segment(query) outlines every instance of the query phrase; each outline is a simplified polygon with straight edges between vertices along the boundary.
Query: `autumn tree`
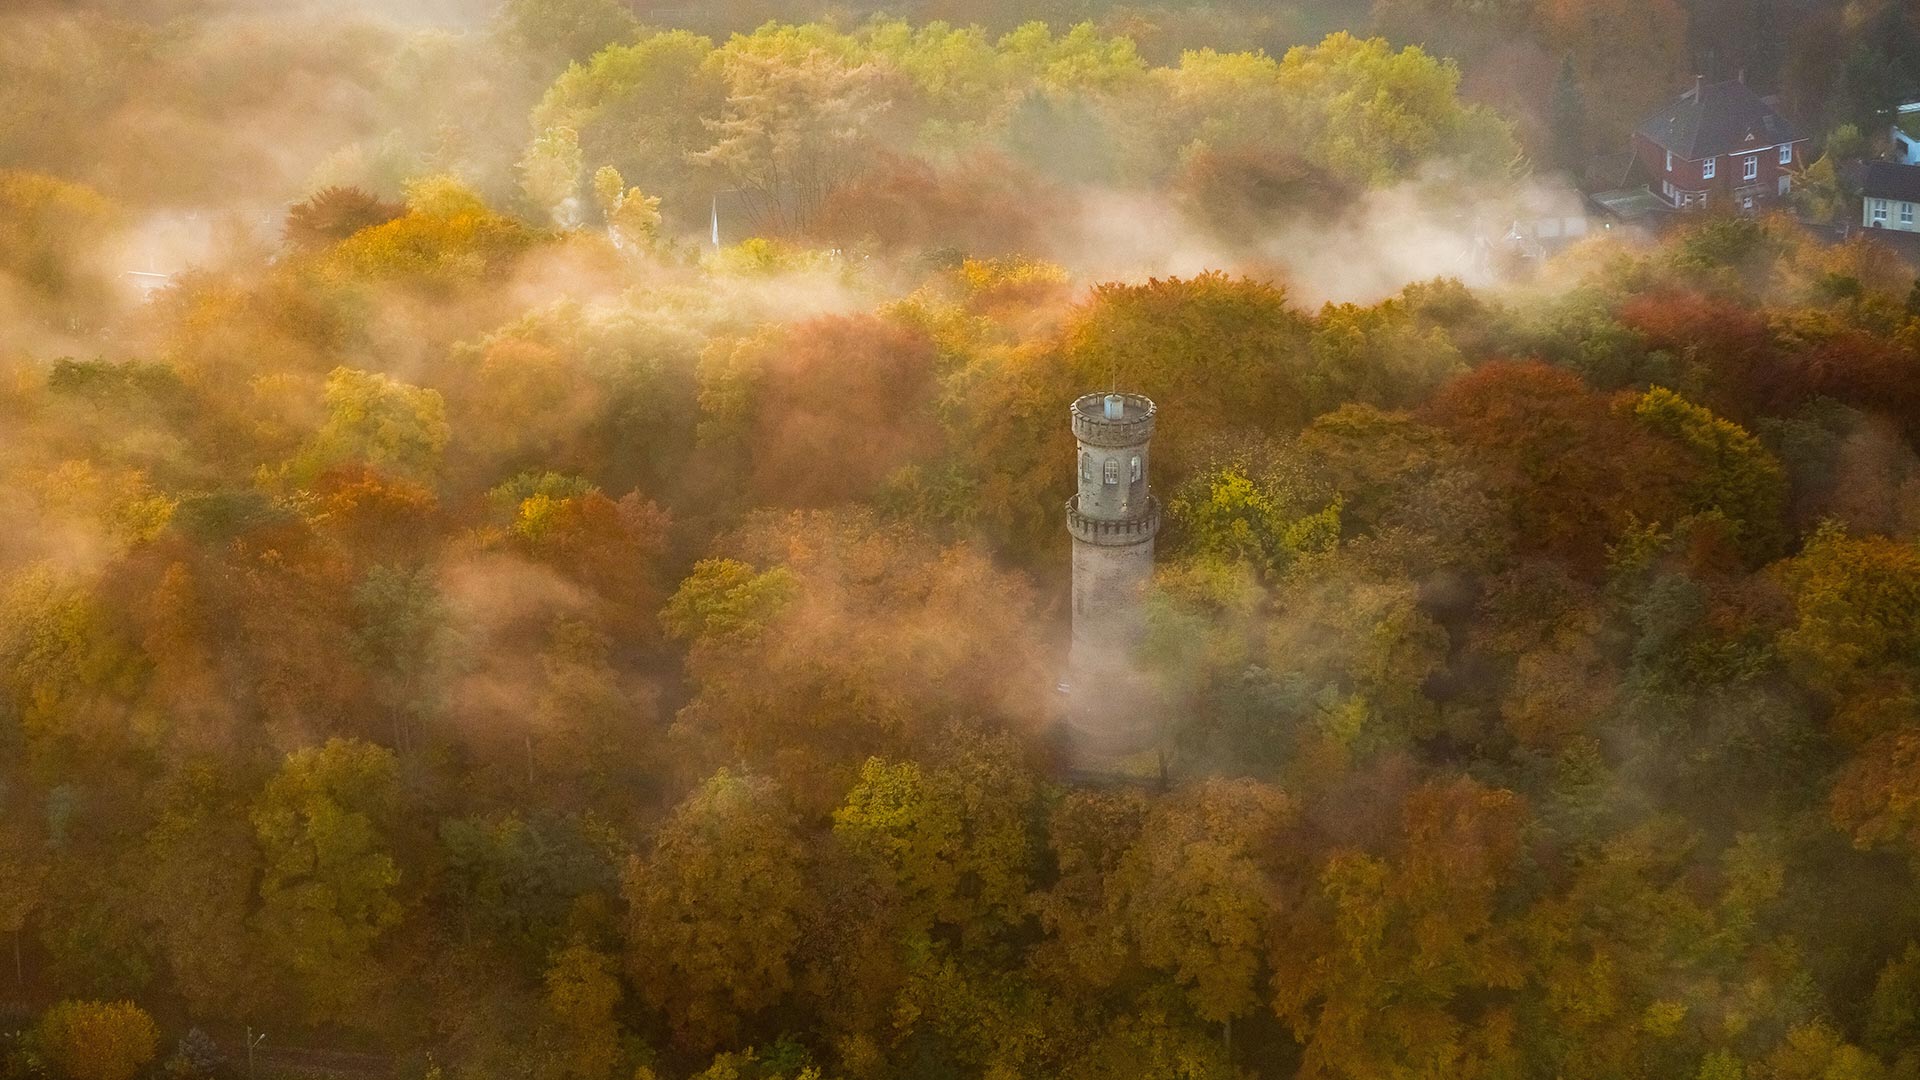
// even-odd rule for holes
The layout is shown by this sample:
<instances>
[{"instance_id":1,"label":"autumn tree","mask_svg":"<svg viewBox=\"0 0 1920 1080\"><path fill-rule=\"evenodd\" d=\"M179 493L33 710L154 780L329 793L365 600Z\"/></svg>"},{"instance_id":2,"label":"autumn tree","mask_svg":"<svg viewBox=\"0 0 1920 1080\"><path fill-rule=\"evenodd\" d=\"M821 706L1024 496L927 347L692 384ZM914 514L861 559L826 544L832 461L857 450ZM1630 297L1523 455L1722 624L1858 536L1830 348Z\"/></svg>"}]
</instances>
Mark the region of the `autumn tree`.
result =
<instances>
[{"instance_id":1,"label":"autumn tree","mask_svg":"<svg viewBox=\"0 0 1920 1080\"><path fill-rule=\"evenodd\" d=\"M778 789L769 780L721 771L704 782L664 824L647 856L635 859L625 874L624 892L632 911L627 930L627 965L646 997L669 1016L677 1039L691 1048L710 1048L730 1038L749 1017L781 1001L794 985L793 958L806 899L803 852L796 824Z\"/></svg>"},{"instance_id":2,"label":"autumn tree","mask_svg":"<svg viewBox=\"0 0 1920 1080\"><path fill-rule=\"evenodd\" d=\"M937 167L919 158L882 154L824 198L807 231L840 247L915 256L947 246L975 255L999 255L1043 249L1052 226L1067 213L1067 194L1037 172L990 150L980 150L954 164Z\"/></svg>"},{"instance_id":3,"label":"autumn tree","mask_svg":"<svg viewBox=\"0 0 1920 1080\"><path fill-rule=\"evenodd\" d=\"M1430 417L1480 454L1478 469L1509 508L1515 541L1524 548L1552 552L1592 568L1604 558L1605 545L1633 522L1675 521L1679 507L1679 482L1684 468L1678 453L1637 428L1575 375L1537 363L1489 363L1453 381L1428 405Z\"/></svg>"},{"instance_id":4,"label":"autumn tree","mask_svg":"<svg viewBox=\"0 0 1920 1080\"><path fill-rule=\"evenodd\" d=\"M1339 504L1338 523L1343 536L1371 535L1380 553L1394 552L1410 575L1453 568L1483 568L1501 563L1511 540L1501 507L1490 497L1470 455L1438 429L1406 413L1388 412L1366 405L1347 405L1317 417L1301 434L1291 450L1316 490Z\"/></svg>"},{"instance_id":5,"label":"autumn tree","mask_svg":"<svg viewBox=\"0 0 1920 1080\"><path fill-rule=\"evenodd\" d=\"M1473 998L1521 987L1526 974L1514 926L1501 917L1500 893L1519 848L1523 809L1516 796L1462 779L1415 789L1402 804L1400 834L1386 851L1335 850L1319 869L1312 891L1279 917L1283 929L1274 936L1274 1007L1304 1046L1303 1076L1334 1077L1437 1074L1498 1075L1517 1064L1511 1040L1514 1018L1499 1006L1473 1007Z\"/></svg>"},{"instance_id":6,"label":"autumn tree","mask_svg":"<svg viewBox=\"0 0 1920 1080\"><path fill-rule=\"evenodd\" d=\"M1762 837L1745 834L1719 851L1701 851L1699 835L1675 818L1654 816L1605 841L1593 857L1579 861L1564 886L1534 903L1519 928L1540 992L1523 997L1512 1034L1530 1069L1581 1078L1615 1076L1624 1071L1694 1071L1711 1054L1727 1055L1738 1032L1782 1032L1805 1019L1811 1006L1792 955L1769 954L1755 936L1766 934L1764 919L1779 905L1784 881L1779 849Z\"/></svg>"},{"instance_id":7,"label":"autumn tree","mask_svg":"<svg viewBox=\"0 0 1920 1080\"><path fill-rule=\"evenodd\" d=\"M254 803L250 816L264 859L257 921L268 946L295 975L306 1012L315 1019L346 1020L358 1014L383 979L375 944L400 920L403 910L393 894L401 875L390 848L399 777L392 752L366 743L336 739L290 754Z\"/></svg>"},{"instance_id":8,"label":"autumn tree","mask_svg":"<svg viewBox=\"0 0 1920 1080\"><path fill-rule=\"evenodd\" d=\"M1306 514L1290 505L1290 493L1256 481L1241 466L1229 465L1196 476L1177 491L1168 504L1168 512L1178 526L1182 550L1198 558L1242 562L1273 578L1279 576L1302 555L1326 551L1339 542L1341 531L1341 508L1338 502Z\"/></svg>"},{"instance_id":9,"label":"autumn tree","mask_svg":"<svg viewBox=\"0 0 1920 1080\"><path fill-rule=\"evenodd\" d=\"M706 221L711 186L703 182L698 165L687 156L713 145L704 121L719 115L727 84L713 56L712 41L681 29L645 34L634 41L614 42L559 74L533 112L532 125L537 132L565 127L576 131L582 159L589 168L610 167L662 199L663 212L681 222Z\"/></svg>"},{"instance_id":10,"label":"autumn tree","mask_svg":"<svg viewBox=\"0 0 1920 1080\"><path fill-rule=\"evenodd\" d=\"M945 755L949 759L929 767L871 759L861 768L859 781L833 816L835 835L893 885L906 911L904 930L923 934L938 924L957 929L968 944L1017 926L1022 921L1032 862L1032 817L1038 793L1036 781L1011 737L959 737Z\"/></svg>"},{"instance_id":11,"label":"autumn tree","mask_svg":"<svg viewBox=\"0 0 1920 1080\"><path fill-rule=\"evenodd\" d=\"M1265 948L1274 915L1271 897L1277 832L1289 822L1294 809L1282 793L1253 781L1213 780L1153 808L1142 825L1140 838L1117 867L1127 923L1143 964L1163 972L1183 989L1190 1006L1201 1019L1227 1027L1260 1005L1266 965Z\"/></svg>"},{"instance_id":12,"label":"autumn tree","mask_svg":"<svg viewBox=\"0 0 1920 1080\"><path fill-rule=\"evenodd\" d=\"M1326 408L1345 403L1364 404L1390 409L1407 408L1426 400L1443 383L1466 370L1457 350L1442 327L1420 325L1412 309L1400 299L1390 298L1368 307L1350 304L1328 305L1321 311L1309 341L1309 366L1305 377L1311 400Z\"/></svg>"},{"instance_id":13,"label":"autumn tree","mask_svg":"<svg viewBox=\"0 0 1920 1080\"><path fill-rule=\"evenodd\" d=\"M1815 533L1799 555L1777 567L1794 603L1794 619L1781 635L1780 647L1810 685L1835 705L1834 727L1852 740L1867 739L1900 726L1910 714L1913 689L1920 673L1914 666L1920 627L1915 615L1916 590L1920 590L1920 552L1911 544L1880 537L1853 537L1831 527Z\"/></svg>"},{"instance_id":14,"label":"autumn tree","mask_svg":"<svg viewBox=\"0 0 1920 1080\"><path fill-rule=\"evenodd\" d=\"M1282 58L1277 76L1281 95L1288 105L1289 134L1311 147L1312 158L1336 175L1369 186L1383 186L1409 177L1422 162L1439 157L1451 158L1476 175L1497 181L1515 171L1519 153L1506 123L1485 107L1464 104L1458 97L1460 71L1451 61L1436 59L1415 45L1396 51L1382 38L1361 39L1339 31L1316 45L1294 47Z\"/></svg>"},{"instance_id":15,"label":"autumn tree","mask_svg":"<svg viewBox=\"0 0 1920 1080\"><path fill-rule=\"evenodd\" d=\"M259 958L262 942L250 920L254 911L257 876L263 867L255 830L250 827L244 793L237 790L232 778L203 763L184 771L161 791L162 807L139 848L145 872L140 883L145 900L143 914L159 946L173 985L195 1016L210 1018L232 1015L273 995Z\"/></svg>"},{"instance_id":16,"label":"autumn tree","mask_svg":"<svg viewBox=\"0 0 1920 1080\"><path fill-rule=\"evenodd\" d=\"M541 132L528 146L519 163L522 189L530 202L549 215L554 225L564 228L576 225L581 217L581 189L583 161L576 130L566 127L554 127Z\"/></svg>"},{"instance_id":17,"label":"autumn tree","mask_svg":"<svg viewBox=\"0 0 1920 1080\"><path fill-rule=\"evenodd\" d=\"M1119 873L1139 839L1150 809L1149 800L1138 792L1102 792L1084 790L1067 792L1050 810L1046 826L1047 850L1058 866L1053 882L1033 897L1034 912L1047 931L1047 937L1033 952L1041 976L1064 987L1091 991L1105 990L1133 972L1138 963L1127 916L1128 880Z\"/></svg>"},{"instance_id":18,"label":"autumn tree","mask_svg":"<svg viewBox=\"0 0 1920 1080\"><path fill-rule=\"evenodd\" d=\"M1716 416L1667 389L1655 386L1635 404L1635 418L1678 442L1695 462L1697 473L1686 494L1693 511L1718 513L1731 522L1741 546L1750 556L1763 558L1777 549L1786 494L1784 473L1778 462L1757 439L1738 425Z\"/></svg>"},{"instance_id":19,"label":"autumn tree","mask_svg":"<svg viewBox=\"0 0 1920 1080\"><path fill-rule=\"evenodd\" d=\"M805 226L830 194L850 178L884 133L891 73L877 65L860 62L827 42L809 41L803 33L775 31L736 39L718 54L718 67L726 84L726 100L712 124L713 140L696 158L719 172L747 204L754 229L778 235Z\"/></svg>"},{"instance_id":20,"label":"autumn tree","mask_svg":"<svg viewBox=\"0 0 1920 1080\"><path fill-rule=\"evenodd\" d=\"M658 237L661 220L659 198L647 195L636 187L628 187L619 172L611 166L601 166L593 175L593 190L596 203L607 225L610 238L624 250L639 252L650 249Z\"/></svg>"},{"instance_id":21,"label":"autumn tree","mask_svg":"<svg viewBox=\"0 0 1920 1080\"><path fill-rule=\"evenodd\" d=\"M158 1047L158 1031L149 1014L131 1002L98 1002L67 1000L52 1007L41 1018L34 1030L39 1044L52 1063L71 1080L132 1080L155 1057Z\"/></svg>"},{"instance_id":22,"label":"autumn tree","mask_svg":"<svg viewBox=\"0 0 1920 1080\"><path fill-rule=\"evenodd\" d=\"M1191 279L1153 280L1140 285L1108 284L1097 286L1091 298L1071 316L1063 334L1067 365L1081 387L1120 385L1163 402L1179 402L1199 423L1165 426L1156 444L1156 465L1164 460L1175 479L1191 461L1189 446L1209 432L1304 425L1320 402L1308 380L1309 320L1290 307L1285 289L1268 283L1210 272Z\"/></svg>"},{"instance_id":23,"label":"autumn tree","mask_svg":"<svg viewBox=\"0 0 1920 1080\"><path fill-rule=\"evenodd\" d=\"M616 1014L622 991L615 974L615 960L586 944L574 944L556 953L545 975L546 998L544 1004L548 1035L546 1042L547 1055L541 1075L563 1080L607 1080L621 1057L621 1033Z\"/></svg>"},{"instance_id":24,"label":"autumn tree","mask_svg":"<svg viewBox=\"0 0 1920 1080\"><path fill-rule=\"evenodd\" d=\"M381 224L360 230L337 245L326 257L325 269L345 279L401 284L432 294L447 295L463 287L501 276L527 251L538 243L542 236L518 220L492 211L476 193L449 175L434 175L415 180L407 189L407 213Z\"/></svg>"},{"instance_id":25,"label":"autumn tree","mask_svg":"<svg viewBox=\"0 0 1920 1080\"><path fill-rule=\"evenodd\" d=\"M361 564L408 564L421 558L423 540L435 531L435 516L439 508L434 492L419 483L388 475L367 467L350 465L323 473L309 489L319 500L316 528L342 545Z\"/></svg>"},{"instance_id":26,"label":"autumn tree","mask_svg":"<svg viewBox=\"0 0 1920 1080\"><path fill-rule=\"evenodd\" d=\"M373 194L357 187L328 186L289 209L284 228L284 236L287 243L301 250L318 251L347 238L364 229L384 224L402 215L406 207L383 201Z\"/></svg>"},{"instance_id":27,"label":"autumn tree","mask_svg":"<svg viewBox=\"0 0 1920 1080\"><path fill-rule=\"evenodd\" d=\"M665 548L670 519L658 505L632 492L616 501L579 478L527 473L494 488L487 496L508 522L502 545L580 585L591 599L590 612L598 622L644 639L650 637L661 591L656 566Z\"/></svg>"},{"instance_id":28,"label":"autumn tree","mask_svg":"<svg viewBox=\"0 0 1920 1080\"><path fill-rule=\"evenodd\" d=\"M360 464L406 477L430 480L439 468L441 455L449 438L442 396L435 390L408 385L385 375L342 367L328 374L325 389L327 418L294 463L295 473L310 476L335 465Z\"/></svg>"},{"instance_id":29,"label":"autumn tree","mask_svg":"<svg viewBox=\"0 0 1920 1080\"><path fill-rule=\"evenodd\" d=\"M592 817L544 811L443 819L439 828L439 840L446 866L442 885L448 918L461 941L487 951L490 959L503 954L534 971L565 947L575 911L605 904L617 893L618 869L612 833Z\"/></svg>"},{"instance_id":30,"label":"autumn tree","mask_svg":"<svg viewBox=\"0 0 1920 1080\"><path fill-rule=\"evenodd\" d=\"M1617 317L1639 339L1635 344L1656 356L1665 356L1673 367L1658 380L1695 402L1739 423L1771 405L1774 373L1780 363L1776 331L1763 315L1736 297L1695 290L1660 290L1630 296L1618 303Z\"/></svg>"},{"instance_id":31,"label":"autumn tree","mask_svg":"<svg viewBox=\"0 0 1920 1080\"><path fill-rule=\"evenodd\" d=\"M46 314L64 319L92 313L107 299L107 284L86 261L92 246L105 240L108 230L116 223L118 211L107 198L91 188L39 173L9 169L0 171L0 277L40 298Z\"/></svg>"}]
</instances>

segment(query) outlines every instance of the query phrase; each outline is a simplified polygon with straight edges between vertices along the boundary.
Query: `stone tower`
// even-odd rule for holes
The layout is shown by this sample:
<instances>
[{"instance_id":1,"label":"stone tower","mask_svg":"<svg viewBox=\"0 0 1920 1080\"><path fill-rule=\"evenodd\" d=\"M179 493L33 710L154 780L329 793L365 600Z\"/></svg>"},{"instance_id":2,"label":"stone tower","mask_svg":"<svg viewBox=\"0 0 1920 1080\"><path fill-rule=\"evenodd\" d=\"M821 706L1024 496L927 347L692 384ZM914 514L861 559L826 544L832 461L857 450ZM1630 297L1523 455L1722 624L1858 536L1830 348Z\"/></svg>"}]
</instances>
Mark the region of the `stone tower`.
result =
<instances>
[{"instance_id":1,"label":"stone tower","mask_svg":"<svg viewBox=\"0 0 1920 1080\"><path fill-rule=\"evenodd\" d=\"M1155 425L1155 404L1141 395L1114 393L1083 396L1072 404L1071 421L1077 444L1078 494L1067 503L1067 520L1072 539L1072 635L1068 669L1071 726L1078 750L1091 761L1117 759L1151 747L1153 736L1148 698L1140 690L1132 657L1144 631L1143 595L1152 573L1154 541L1161 524L1161 509L1148 484L1149 444Z\"/></svg>"}]
</instances>

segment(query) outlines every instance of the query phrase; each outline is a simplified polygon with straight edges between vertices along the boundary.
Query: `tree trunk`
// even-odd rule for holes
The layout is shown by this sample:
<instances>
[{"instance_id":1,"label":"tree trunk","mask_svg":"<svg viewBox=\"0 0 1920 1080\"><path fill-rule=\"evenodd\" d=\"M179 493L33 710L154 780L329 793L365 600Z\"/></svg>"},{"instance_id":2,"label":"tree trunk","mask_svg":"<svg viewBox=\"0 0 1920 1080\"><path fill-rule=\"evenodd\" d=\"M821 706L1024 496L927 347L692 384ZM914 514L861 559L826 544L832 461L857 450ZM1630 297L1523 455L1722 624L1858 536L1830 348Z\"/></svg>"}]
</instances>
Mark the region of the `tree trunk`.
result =
<instances>
[{"instance_id":1,"label":"tree trunk","mask_svg":"<svg viewBox=\"0 0 1920 1080\"><path fill-rule=\"evenodd\" d=\"M24 990L24 982L21 940L23 929L17 927L12 934L13 957L16 979L16 987Z\"/></svg>"}]
</instances>

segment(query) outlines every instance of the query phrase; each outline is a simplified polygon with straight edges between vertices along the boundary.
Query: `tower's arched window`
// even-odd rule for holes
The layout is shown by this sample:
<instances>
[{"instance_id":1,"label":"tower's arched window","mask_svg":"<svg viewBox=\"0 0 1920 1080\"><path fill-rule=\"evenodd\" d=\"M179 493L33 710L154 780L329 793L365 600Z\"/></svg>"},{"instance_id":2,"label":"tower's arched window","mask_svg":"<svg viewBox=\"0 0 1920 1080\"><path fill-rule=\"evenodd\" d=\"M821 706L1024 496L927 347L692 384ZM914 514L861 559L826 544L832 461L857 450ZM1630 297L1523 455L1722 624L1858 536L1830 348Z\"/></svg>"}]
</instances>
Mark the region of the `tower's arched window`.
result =
<instances>
[{"instance_id":1,"label":"tower's arched window","mask_svg":"<svg viewBox=\"0 0 1920 1080\"><path fill-rule=\"evenodd\" d=\"M1082 480L1091 481L1093 478L1092 460L1090 454L1083 451L1080 455L1080 476Z\"/></svg>"},{"instance_id":2,"label":"tower's arched window","mask_svg":"<svg viewBox=\"0 0 1920 1080\"><path fill-rule=\"evenodd\" d=\"M1118 459L1108 458L1104 464L1104 482L1109 485L1117 485L1120 480L1120 468Z\"/></svg>"},{"instance_id":3,"label":"tower's arched window","mask_svg":"<svg viewBox=\"0 0 1920 1080\"><path fill-rule=\"evenodd\" d=\"M1137 482L1142 479L1142 468L1141 459L1137 454L1131 457L1130 474L1130 481Z\"/></svg>"}]
</instances>

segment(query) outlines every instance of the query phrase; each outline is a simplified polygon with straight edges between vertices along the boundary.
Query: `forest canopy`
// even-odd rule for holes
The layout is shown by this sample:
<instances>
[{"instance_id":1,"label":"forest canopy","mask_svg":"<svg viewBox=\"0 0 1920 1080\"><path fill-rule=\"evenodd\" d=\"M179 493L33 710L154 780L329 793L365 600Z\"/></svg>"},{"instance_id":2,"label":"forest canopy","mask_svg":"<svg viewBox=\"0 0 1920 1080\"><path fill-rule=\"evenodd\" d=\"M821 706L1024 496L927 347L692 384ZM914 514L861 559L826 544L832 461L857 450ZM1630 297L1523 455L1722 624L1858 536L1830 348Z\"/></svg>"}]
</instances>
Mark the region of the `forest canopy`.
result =
<instances>
[{"instance_id":1,"label":"forest canopy","mask_svg":"<svg viewBox=\"0 0 1920 1080\"><path fill-rule=\"evenodd\" d=\"M1605 139L1620 101L1680 72L1709 5L1649 4L1632 33L1679 35L1658 51L1604 35L1623 9L1609 0L1272 5L932 2L834 17L769 0L703 6L551 0L319 15L307 4L176 2L161 6L32 4L0 14L0 706L0 1079L336 1077L586 1080L873 1080L895 1077L1900 1080L1920 1069L1920 282L1871 237L1833 242L1786 216L1699 215L1656 236L1605 228L1541 261L1474 256L1542 191L1563 189L1554 142L1509 91L1568 69L1590 89L1584 138ZM1090 777L1061 736L1076 397L1117 386L1157 402L1151 483L1165 510L1138 663L1162 718L1147 775ZM1840 36L1832 70L1791 49L1768 74L1834 119L1877 101L1907 39ZM1860 4L1849 33L1912 23L1895 5Z\"/></svg>"}]
</instances>

